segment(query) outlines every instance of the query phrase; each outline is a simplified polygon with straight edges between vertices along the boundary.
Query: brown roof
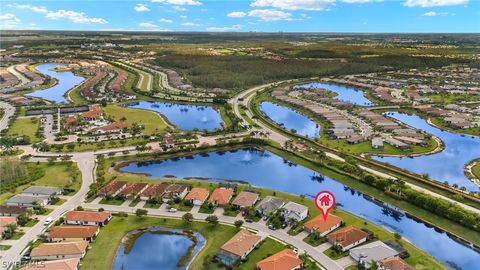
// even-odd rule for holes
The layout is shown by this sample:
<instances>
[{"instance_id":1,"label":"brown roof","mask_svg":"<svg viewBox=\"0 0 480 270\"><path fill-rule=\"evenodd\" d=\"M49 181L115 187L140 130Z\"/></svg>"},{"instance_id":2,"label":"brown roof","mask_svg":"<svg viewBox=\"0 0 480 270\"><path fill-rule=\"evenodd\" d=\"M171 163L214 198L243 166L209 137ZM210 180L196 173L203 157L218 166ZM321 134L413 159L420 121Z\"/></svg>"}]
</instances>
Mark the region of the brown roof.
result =
<instances>
[{"instance_id":1,"label":"brown roof","mask_svg":"<svg viewBox=\"0 0 480 270\"><path fill-rule=\"evenodd\" d=\"M27 209L27 207L23 206L16 206L0 205L0 213L7 214L12 214L16 215L24 213L26 213Z\"/></svg>"},{"instance_id":2,"label":"brown roof","mask_svg":"<svg viewBox=\"0 0 480 270\"><path fill-rule=\"evenodd\" d=\"M141 196L154 197L158 197L162 196L166 189L170 184L168 183L162 183L158 184L150 185L146 190L141 193Z\"/></svg>"},{"instance_id":3,"label":"brown roof","mask_svg":"<svg viewBox=\"0 0 480 270\"><path fill-rule=\"evenodd\" d=\"M0 227L3 227L9 224L16 224L17 220L17 218L15 217L0 217Z\"/></svg>"},{"instance_id":4,"label":"brown roof","mask_svg":"<svg viewBox=\"0 0 480 270\"><path fill-rule=\"evenodd\" d=\"M92 118L96 118L101 116L100 115L102 114L102 109L98 106L93 106L90 110L81 114L82 117Z\"/></svg>"},{"instance_id":5,"label":"brown roof","mask_svg":"<svg viewBox=\"0 0 480 270\"><path fill-rule=\"evenodd\" d=\"M257 201L259 196L257 193L245 191L241 191L238 195L233 201L232 204L241 206L248 207L254 205L256 201Z\"/></svg>"},{"instance_id":6,"label":"brown roof","mask_svg":"<svg viewBox=\"0 0 480 270\"><path fill-rule=\"evenodd\" d=\"M114 180L110 182L107 185L100 189L99 193L115 193L125 185L128 183L125 181L120 181Z\"/></svg>"},{"instance_id":7,"label":"brown roof","mask_svg":"<svg viewBox=\"0 0 480 270\"><path fill-rule=\"evenodd\" d=\"M262 270L290 270L295 268L303 264L303 262L293 250L289 249L284 250L279 252L256 263L256 267Z\"/></svg>"},{"instance_id":8,"label":"brown roof","mask_svg":"<svg viewBox=\"0 0 480 270\"><path fill-rule=\"evenodd\" d=\"M98 222L102 222L106 221L110 216L111 218L111 213L107 212L86 211L71 211L66 214L65 219L65 220L76 221Z\"/></svg>"},{"instance_id":9,"label":"brown roof","mask_svg":"<svg viewBox=\"0 0 480 270\"><path fill-rule=\"evenodd\" d=\"M385 267L388 270L414 270L414 268L409 265L403 260L397 256L393 257L392 257L379 261L379 263L380 265Z\"/></svg>"},{"instance_id":10,"label":"brown roof","mask_svg":"<svg viewBox=\"0 0 480 270\"><path fill-rule=\"evenodd\" d=\"M137 194L141 192L148 184L144 183L131 183L127 185L127 187L122 190L119 194L120 195L124 195L124 196L132 194Z\"/></svg>"},{"instance_id":11,"label":"brown roof","mask_svg":"<svg viewBox=\"0 0 480 270\"><path fill-rule=\"evenodd\" d=\"M324 219L322 215L319 215L314 218L311 219L304 224L305 227L310 230L315 230L321 233L328 231L330 229L341 222L343 222L341 218L331 214L329 214L324 222Z\"/></svg>"},{"instance_id":12,"label":"brown roof","mask_svg":"<svg viewBox=\"0 0 480 270\"><path fill-rule=\"evenodd\" d=\"M229 188L216 188L213 192L208 200L209 201L215 203L222 204L227 204L230 200L233 194L233 189Z\"/></svg>"},{"instance_id":13,"label":"brown roof","mask_svg":"<svg viewBox=\"0 0 480 270\"><path fill-rule=\"evenodd\" d=\"M128 126L129 125L125 122L113 122L113 123L103 126L95 128L92 129L92 131L102 130L104 131L108 131L120 129L126 129Z\"/></svg>"},{"instance_id":14,"label":"brown roof","mask_svg":"<svg viewBox=\"0 0 480 270\"><path fill-rule=\"evenodd\" d=\"M71 242L49 243L43 243L38 246L31 251L31 256L35 257L42 256L70 255L81 254L85 252L88 246L88 241L79 241L75 242Z\"/></svg>"},{"instance_id":15,"label":"brown roof","mask_svg":"<svg viewBox=\"0 0 480 270\"><path fill-rule=\"evenodd\" d=\"M198 200L203 202L204 201L208 198L209 193L208 189L204 188L194 187L185 198L185 200Z\"/></svg>"},{"instance_id":16,"label":"brown roof","mask_svg":"<svg viewBox=\"0 0 480 270\"><path fill-rule=\"evenodd\" d=\"M249 231L241 229L239 232L223 245L221 249L229 252L239 256L241 257L245 255L252 247L253 246L257 245L260 240L261 240L261 236L256 235L249 232Z\"/></svg>"},{"instance_id":17,"label":"brown roof","mask_svg":"<svg viewBox=\"0 0 480 270\"><path fill-rule=\"evenodd\" d=\"M329 241L333 244L340 245L344 247L348 246L358 241L368 237L368 233L361 230L352 226L347 226L349 227L342 228L334 232L330 233L327 237Z\"/></svg>"},{"instance_id":18,"label":"brown roof","mask_svg":"<svg viewBox=\"0 0 480 270\"><path fill-rule=\"evenodd\" d=\"M51 228L49 232L49 237L52 238L90 238L95 236L98 230L98 226L57 226L52 228Z\"/></svg>"},{"instance_id":19,"label":"brown roof","mask_svg":"<svg viewBox=\"0 0 480 270\"><path fill-rule=\"evenodd\" d=\"M36 264L30 264L20 269L23 270L75 270L77 269L80 262L80 258L72 258L74 259L69 259L50 261L43 262Z\"/></svg>"}]
</instances>

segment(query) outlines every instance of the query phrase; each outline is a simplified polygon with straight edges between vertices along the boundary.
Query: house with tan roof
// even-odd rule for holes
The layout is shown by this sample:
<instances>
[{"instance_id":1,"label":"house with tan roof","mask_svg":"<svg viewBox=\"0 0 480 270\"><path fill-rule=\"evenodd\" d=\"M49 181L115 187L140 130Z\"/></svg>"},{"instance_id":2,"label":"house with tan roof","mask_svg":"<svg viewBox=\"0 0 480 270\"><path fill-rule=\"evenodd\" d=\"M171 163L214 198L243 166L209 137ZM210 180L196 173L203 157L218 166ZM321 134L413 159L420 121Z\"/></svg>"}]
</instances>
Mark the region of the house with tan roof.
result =
<instances>
[{"instance_id":1,"label":"house with tan roof","mask_svg":"<svg viewBox=\"0 0 480 270\"><path fill-rule=\"evenodd\" d=\"M262 239L260 235L256 235L246 230L242 229L222 246L219 252L217 252L216 256L219 260L222 263L228 267L230 267L236 264L247 257L248 255Z\"/></svg>"},{"instance_id":2,"label":"house with tan roof","mask_svg":"<svg viewBox=\"0 0 480 270\"><path fill-rule=\"evenodd\" d=\"M103 226L111 220L112 216L110 212L83 211L70 211L65 215L64 220L65 224L70 225L75 225L96 226Z\"/></svg>"},{"instance_id":3,"label":"house with tan roof","mask_svg":"<svg viewBox=\"0 0 480 270\"><path fill-rule=\"evenodd\" d=\"M95 226L67 226L61 225L63 226L58 226L52 227L48 233L48 238L50 242L64 242L87 241L91 242L95 239L99 232L99 227Z\"/></svg>"},{"instance_id":4,"label":"house with tan roof","mask_svg":"<svg viewBox=\"0 0 480 270\"><path fill-rule=\"evenodd\" d=\"M256 263L256 268L259 270L293 270L302 269L303 265L303 261L299 257L293 250L289 249L285 249Z\"/></svg>"},{"instance_id":5,"label":"house with tan roof","mask_svg":"<svg viewBox=\"0 0 480 270\"><path fill-rule=\"evenodd\" d=\"M51 260L66 259L77 258L81 259L85 256L88 246L88 241L77 241L75 242L70 242L48 243L43 243L36 247L32 250L30 255L33 260L40 260L38 261Z\"/></svg>"},{"instance_id":6,"label":"house with tan roof","mask_svg":"<svg viewBox=\"0 0 480 270\"><path fill-rule=\"evenodd\" d=\"M129 183L122 191L117 194L126 198L131 198L133 199L144 191L148 188L148 184L146 183Z\"/></svg>"},{"instance_id":7,"label":"house with tan roof","mask_svg":"<svg viewBox=\"0 0 480 270\"><path fill-rule=\"evenodd\" d=\"M128 125L126 122L114 122L109 124L91 129L91 133L92 132L96 134L117 133L122 133L127 129Z\"/></svg>"},{"instance_id":8,"label":"house with tan roof","mask_svg":"<svg viewBox=\"0 0 480 270\"><path fill-rule=\"evenodd\" d=\"M259 197L259 194L254 192L246 191L241 191L234 199L232 202L233 205L239 208L246 208L254 205L257 201Z\"/></svg>"},{"instance_id":9,"label":"house with tan roof","mask_svg":"<svg viewBox=\"0 0 480 270\"><path fill-rule=\"evenodd\" d=\"M103 118L103 113L102 109L98 106L92 106L89 111L85 112L80 115L83 120L88 121L95 121L102 120Z\"/></svg>"},{"instance_id":10,"label":"house with tan roof","mask_svg":"<svg viewBox=\"0 0 480 270\"><path fill-rule=\"evenodd\" d=\"M143 191L140 195L140 199L146 201L151 199L163 197L162 196L170 184L168 183L161 183L157 184L149 185L148 188Z\"/></svg>"},{"instance_id":11,"label":"house with tan roof","mask_svg":"<svg viewBox=\"0 0 480 270\"><path fill-rule=\"evenodd\" d=\"M228 204L231 199L233 195L233 188L228 188L220 187L215 189L209 198L208 201L216 205L222 206Z\"/></svg>"},{"instance_id":12,"label":"house with tan roof","mask_svg":"<svg viewBox=\"0 0 480 270\"><path fill-rule=\"evenodd\" d=\"M163 202L167 202L176 198L178 198L183 199L187 194L191 187L190 185L180 184L170 184L166 189L162 197Z\"/></svg>"},{"instance_id":13,"label":"house with tan roof","mask_svg":"<svg viewBox=\"0 0 480 270\"><path fill-rule=\"evenodd\" d=\"M340 226L342 222L342 218L339 217L331 214L328 214L327 218L324 220L323 216L319 215L311 219L304 223L304 228L306 232L311 233L316 232L314 231L319 232L321 236L324 236L331 232Z\"/></svg>"},{"instance_id":14,"label":"house with tan roof","mask_svg":"<svg viewBox=\"0 0 480 270\"><path fill-rule=\"evenodd\" d=\"M209 195L209 191L205 188L195 187L186 195L185 200L191 201L193 205L200 206L205 202Z\"/></svg>"},{"instance_id":15,"label":"house with tan roof","mask_svg":"<svg viewBox=\"0 0 480 270\"><path fill-rule=\"evenodd\" d=\"M101 196L106 196L108 195L115 196L126 187L128 183L126 181L122 181L112 180L114 181L110 181L109 183L99 190L98 195Z\"/></svg>"},{"instance_id":16,"label":"house with tan roof","mask_svg":"<svg viewBox=\"0 0 480 270\"><path fill-rule=\"evenodd\" d=\"M385 259L379 261L379 270L414 270L414 268L408 264L398 256L396 256Z\"/></svg>"},{"instance_id":17,"label":"house with tan roof","mask_svg":"<svg viewBox=\"0 0 480 270\"><path fill-rule=\"evenodd\" d=\"M32 264L26 264L28 265L20 269L23 270L77 270L79 269L80 259L76 258L71 259L57 260L38 263Z\"/></svg>"},{"instance_id":18,"label":"house with tan roof","mask_svg":"<svg viewBox=\"0 0 480 270\"><path fill-rule=\"evenodd\" d=\"M328 240L332 245L340 247L342 251L346 251L367 241L369 237L368 233L352 226L347 226L331 233L327 237Z\"/></svg>"}]
</instances>

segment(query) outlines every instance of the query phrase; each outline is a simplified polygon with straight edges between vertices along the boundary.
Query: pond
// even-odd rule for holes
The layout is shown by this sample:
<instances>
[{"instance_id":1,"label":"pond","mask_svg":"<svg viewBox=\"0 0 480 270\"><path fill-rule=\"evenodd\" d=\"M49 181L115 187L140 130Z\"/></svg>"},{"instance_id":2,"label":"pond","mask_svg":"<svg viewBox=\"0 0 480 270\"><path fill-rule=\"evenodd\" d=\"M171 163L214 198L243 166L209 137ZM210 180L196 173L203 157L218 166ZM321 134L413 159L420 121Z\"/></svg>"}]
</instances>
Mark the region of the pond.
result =
<instances>
[{"instance_id":1,"label":"pond","mask_svg":"<svg viewBox=\"0 0 480 270\"><path fill-rule=\"evenodd\" d=\"M125 245L123 242L117 251L114 263L113 269L117 270L126 269L148 270L151 269L163 269L168 270L187 269L188 264L204 245L205 241L204 237L199 232L193 232L198 241L188 262L183 266L177 267L177 263L187 252L193 241L188 237L184 235L166 234L159 234L149 231L152 230L166 230L174 232L181 232L181 230L169 229L155 227L139 236L134 243L129 253L125 255ZM129 234L136 233L134 231Z\"/></svg>"},{"instance_id":2,"label":"pond","mask_svg":"<svg viewBox=\"0 0 480 270\"><path fill-rule=\"evenodd\" d=\"M84 77L76 76L73 72L69 71L61 72L57 72L52 69L58 66L66 66L66 64L52 63L47 63L45 64L41 64L35 67L39 72L43 74L51 77L57 80L57 84L49 88L44 89L35 91L31 93L27 94L27 96L37 97L57 103L66 102L67 104L68 100L65 98L65 94L70 90L84 81L85 79Z\"/></svg>"},{"instance_id":3,"label":"pond","mask_svg":"<svg viewBox=\"0 0 480 270\"><path fill-rule=\"evenodd\" d=\"M376 105L368 99L361 90L350 87L340 85L323 83L316 82L312 82L298 85L294 87L301 88L323 88L330 91L335 92L337 95L334 97L339 100L361 106L371 106Z\"/></svg>"},{"instance_id":4,"label":"pond","mask_svg":"<svg viewBox=\"0 0 480 270\"><path fill-rule=\"evenodd\" d=\"M158 112L164 115L174 125L183 130L193 130L195 129L213 131L213 130L222 128L222 118L219 112L215 110L212 106L188 105L164 102L141 101L128 104L129 107L150 110Z\"/></svg>"},{"instance_id":5,"label":"pond","mask_svg":"<svg viewBox=\"0 0 480 270\"><path fill-rule=\"evenodd\" d=\"M320 126L315 122L309 118L287 107L283 106L270 102L261 102L260 108L265 114L267 116L275 122L286 129L290 130L294 130L297 134L312 138L318 138L320 135Z\"/></svg>"},{"instance_id":6,"label":"pond","mask_svg":"<svg viewBox=\"0 0 480 270\"><path fill-rule=\"evenodd\" d=\"M426 173L431 178L441 182L448 181L449 185L456 184L460 187L464 186L470 191L478 191L480 188L467 178L464 173L464 166L472 160L476 158L480 157L480 138L476 137L468 136L441 130L431 125L426 121L417 115L411 115L395 112L388 112L388 116L392 117L418 129L423 130L440 138L445 143L445 149L438 153L430 155L419 156L411 158L403 157L373 157L373 159L384 162L387 162L392 165L420 174Z\"/></svg>"},{"instance_id":7,"label":"pond","mask_svg":"<svg viewBox=\"0 0 480 270\"><path fill-rule=\"evenodd\" d=\"M480 258L480 254L472 249L457 242L445 234L438 231L401 213L379 205L365 198L362 194L351 189L346 186L327 177L323 177L314 171L286 160L268 151L260 151L248 149L237 150L239 151L215 152L170 160L133 163L122 168L123 171L149 174L153 177L162 177L166 175L173 175L178 178L193 177L203 177L219 179L225 179L244 180L255 186L301 195L302 194L312 197L319 191L325 189L332 191L335 195L339 206L345 210L360 216L372 222L385 227L400 234L405 238L434 257L443 262L452 262L458 265L463 269L475 269Z\"/></svg>"}]
</instances>

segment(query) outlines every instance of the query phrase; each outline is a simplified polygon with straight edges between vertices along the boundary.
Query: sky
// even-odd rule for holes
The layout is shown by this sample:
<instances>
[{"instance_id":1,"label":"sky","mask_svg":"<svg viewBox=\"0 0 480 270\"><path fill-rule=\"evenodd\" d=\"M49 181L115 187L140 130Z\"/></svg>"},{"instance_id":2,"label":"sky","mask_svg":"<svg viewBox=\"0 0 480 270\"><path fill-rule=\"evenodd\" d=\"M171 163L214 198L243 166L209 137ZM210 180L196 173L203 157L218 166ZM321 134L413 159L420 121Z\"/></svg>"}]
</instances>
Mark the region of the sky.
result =
<instances>
[{"instance_id":1,"label":"sky","mask_svg":"<svg viewBox=\"0 0 480 270\"><path fill-rule=\"evenodd\" d=\"M81 1L75 0L21 1L0 0L0 29L31 30L66 30L179 31L193 31L246 32L250 31L267 32L420 32L444 33L453 32L480 32L480 0L147 0L143 1L123 0L102 0L98 1L86 0Z\"/></svg>"}]
</instances>

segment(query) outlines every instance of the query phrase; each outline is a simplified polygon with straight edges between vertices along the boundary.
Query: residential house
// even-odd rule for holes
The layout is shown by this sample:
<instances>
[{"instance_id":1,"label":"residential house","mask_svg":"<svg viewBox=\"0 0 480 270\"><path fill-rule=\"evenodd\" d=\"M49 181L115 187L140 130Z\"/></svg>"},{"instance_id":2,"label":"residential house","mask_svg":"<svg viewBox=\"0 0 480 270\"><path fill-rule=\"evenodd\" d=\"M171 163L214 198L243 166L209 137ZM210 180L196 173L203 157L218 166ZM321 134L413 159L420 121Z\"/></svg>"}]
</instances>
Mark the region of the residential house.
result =
<instances>
[{"instance_id":1,"label":"residential house","mask_svg":"<svg viewBox=\"0 0 480 270\"><path fill-rule=\"evenodd\" d=\"M256 206L255 210L262 215L268 215L272 213L281 208L284 204L283 200L280 199L272 196L267 196Z\"/></svg>"},{"instance_id":2,"label":"residential house","mask_svg":"<svg viewBox=\"0 0 480 270\"><path fill-rule=\"evenodd\" d=\"M114 122L109 124L91 129L91 133L92 132L96 134L118 133L122 133L127 129L128 125L126 122Z\"/></svg>"},{"instance_id":3,"label":"residential house","mask_svg":"<svg viewBox=\"0 0 480 270\"><path fill-rule=\"evenodd\" d=\"M296 219L294 220L300 221L304 220L308 215L308 207L292 202L287 202L281 209L281 213L284 218L288 221L291 218Z\"/></svg>"},{"instance_id":4,"label":"residential house","mask_svg":"<svg viewBox=\"0 0 480 270\"><path fill-rule=\"evenodd\" d=\"M58 260L44 262L40 263L27 264L25 267L21 268L21 270L77 270L79 269L80 259L78 258L74 258L70 259Z\"/></svg>"},{"instance_id":5,"label":"residential house","mask_svg":"<svg viewBox=\"0 0 480 270\"><path fill-rule=\"evenodd\" d=\"M146 201L152 199L156 199L161 198L161 197L164 193L166 189L170 184L168 183L158 183L160 184L155 184L151 185L140 194L140 199Z\"/></svg>"},{"instance_id":6,"label":"residential house","mask_svg":"<svg viewBox=\"0 0 480 270\"><path fill-rule=\"evenodd\" d=\"M33 207L34 205L38 205L43 206L47 205L50 199L50 197L46 195L32 196L31 195L17 194L7 200L6 204L9 206L20 206Z\"/></svg>"},{"instance_id":7,"label":"residential house","mask_svg":"<svg viewBox=\"0 0 480 270\"><path fill-rule=\"evenodd\" d=\"M371 261L378 261L398 255L398 252L393 249L386 244L380 241L376 241L371 243L370 243L357 247L350 249L350 256L359 264L366 268L371 268Z\"/></svg>"},{"instance_id":8,"label":"residential house","mask_svg":"<svg viewBox=\"0 0 480 270\"><path fill-rule=\"evenodd\" d=\"M252 233L246 230L242 229L234 236L222 246L220 250L216 255L219 261L228 267L232 267L243 259L245 259L247 256L255 247L261 240L261 236Z\"/></svg>"},{"instance_id":9,"label":"residential house","mask_svg":"<svg viewBox=\"0 0 480 270\"><path fill-rule=\"evenodd\" d=\"M259 270L293 270L302 269L303 265L303 261L299 257L293 250L289 249L285 249L256 263L256 268Z\"/></svg>"},{"instance_id":10,"label":"residential house","mask_svg":"<svg viewBox=\"0 0 480 270\"><path fill-rule=\"evenodd\" d=\"M83 120L91 122L102 120L103 120L103 114L102 109L98 106L92 106L89 111L82 113L80 116Z\"/></svg>"},{"instance_id":11,"label":"residential house","mask_svg":"<svg viewBox=\"0 0 480 270\"><path fill-rule=\"evenodd\" d=\"M231 204L242 209L247 208L254 205L257 201L259 197L259 194L255 192L247 191L241 191L234 199Z\"/></svg>"},{"instance_id":12,"label":"residential house","mask_svg":"<svg viewBox=\"0 0 480 270\"><path fill-rule=\"evenodd\" d=\"M75 225L96 226L103 226L111 220L112 216L110 212L83 211L70 211L65 215L64 220L65 224L70 225Z\"/></svg>"},{"instance_id":13,"label":"residential house","mask_svg":"<svg viewBox=\"0 0 480 270\"><path fill-rule=\"evenodd\" d=\"M63 193L63 189L58 187L42 186L31 186L22 191L22 194L32 196L47 196L51 198L55 196L56 195L60 195Z\"/></svg>"},{"instance_id":14,"label":"residential house","mask_svg":"<svg viewBox=\"0 0 480 270\"><path fill-rule=\"evenodd\" d=\"M52 227L48 233L48 238L50 242L60 242L64 241L68 242L77 241L87 241L91 242L95 239L99 231L99 227L95 226L66 226L63 225Z\"/></svg>"},{"instance_id":15,"label":"residential house","mask_svg":"<svg viewBox=\"0 0 480 270\"><path fill-rule=\"evenodd\" d=\"M190 189L191 185L177 184L170 184L166 189L162 197L163 202L167 202L176 198L178 198L183 199L187 194Z\"/></svg>"},{"instance_id":16,"label":"residential house","mask_svg":"<svg viewBox=\"0 0 480 270\"><path fill-rule=\"evenodd\" d=\"M367 241L369 237L368 233L352 226L347 226L329 234L327 237L328 240L332 245L337 246L343 251L346 251Z\"/></svg>"},{"instance_id":17,"label":"residential house","mask_svg":"<svg viewBox=\"0 0 480 270\"><path fill-rule=\"evenodd\" d=\"M205 188L195 187L189 192L185 198L185 200L187 200L191 201L193 205L200 206L205 202L209 195L209 193L208 189Z\"/></svg>"},{"instance_id":18,"label":"residential house","mask_svg":"<svg viewBox=\"0 0 480 270\"><path fill-rule=\"evenodd\" d=\"M114 180L110 182L105 186L99 190L98 195L104 197L108 195L115 196L126 187L128 183L125 181L120 181Z\"/></svg>"},{"instance_id":19,"label":"residential house","mask_svg":"<svg viewBox=\"0 0 480 270\"><path fill-rule=\"evenodd\" d=\"M4 205L0 205L0 216L16 216L27 213L27 207L23 206L16 206Z\"/></svg>"},{"instance_id":20,"label":"residential house","mask_svg":"<svg viewBox=\"0 0 480 270\"><path fill-rule=\"evenodd\" d=\"M331 214L328 214L326 219L324 221L323 215L319 215L305 222L304 227L305 231L309 233L318 232L322 236L324 236L341 226L342 220L343 219L339 217Z\"/></svg>"},{"instance_id":21,"label":"residential house","mask_svg":"<svg viewBox=\"0 0 480 270\"><path fill-rule=\"evenodd\" d=\"M81 259L85 256L89 243L88 241L77 241L75 242L70 242L48 243L43 243L36 247L32 250L30 255L33 260L39 260L39 261L77 258Z\"/></svg>"},{"instance_id":22,"label":"residential house","mask_svg":"<svg viewBox=\"0 0 480 270\"><path fill-rule=\"evenodd\" d=\"M378 265L378 269L381 270L414 270L414 268L406 263L406 262L399 257L398 256L394 256L394 257L387 258L379 261Z\"/></svg>"},{"instance_id":23,"label":"residential house","mask_svg":"<svg viewBox=\"0 0 480 270\"><path fill-rule=\"evenodd\" d=\"M126 198L131 198L133 199L144 191L148 188L148 184L144 183L129 183L125 188L118 193L119 196L122 196Z\"/></svg>"},{"instance_id":24,"label":"residential house","mask_svg":"<svg viewBox=\"0 0 480 270\"><path fill-rule=\"evenodd\" d=\"M2 237L3 239L4 233L7 229L7 225L13 224L16 225L17 223L17 218L13 216L7 216L5 217L0 217L0 240Z\"/></svg>"},{"instance_id":25,"label":"residential house","mask_svg":"<svg viewBox=\"0 0 480 270\"><path fill-rule=\"evenodd\" d=\"M208 200L210 202L216 205L222 206L228 204L231 199L233 195L233 189L229 188L219 187L214 190Z\"/></svg>"}]
</instances>

